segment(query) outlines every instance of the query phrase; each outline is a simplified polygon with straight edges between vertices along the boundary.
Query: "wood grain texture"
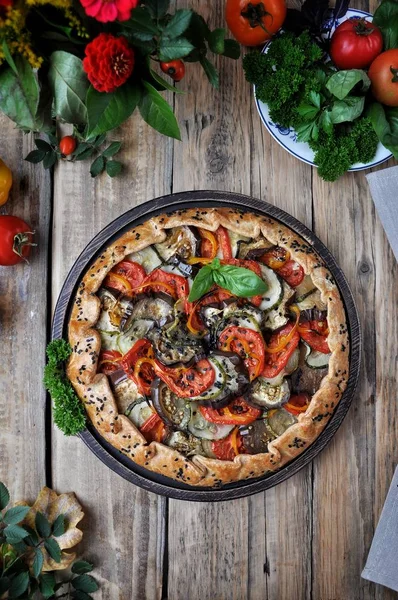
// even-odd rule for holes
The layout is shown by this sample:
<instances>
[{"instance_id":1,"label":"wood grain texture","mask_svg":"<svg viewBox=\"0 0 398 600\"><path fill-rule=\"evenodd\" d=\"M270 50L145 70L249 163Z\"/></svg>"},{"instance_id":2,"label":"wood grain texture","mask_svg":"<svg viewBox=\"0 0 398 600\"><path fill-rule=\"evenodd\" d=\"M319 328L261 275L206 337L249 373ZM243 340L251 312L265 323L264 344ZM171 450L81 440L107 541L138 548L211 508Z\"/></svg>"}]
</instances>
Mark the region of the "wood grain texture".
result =
<instances>
[{"instance_id":1,"label":"wood grain texture","mask_svg":"<svg viewBox=\"0 0 398 600\"><path fill-rule=\"evenodd\" d=\"M83 523L86 534L81 550L84 555L94 559L102 584L98 598L128 600L157 599L161 597L163 551L165 542L164 523L165 500L133 486L112 472L96 458L78 438L67 438L54 429L52 444L52 466L54 487L63 491L73 489L86 509L87 515ZM53 274L52 300L54 306L62 283L77 256L92 237L109 222L138 203L171 191L171 158L172 144L155 133L137 115L120 131L114 132L110 138L124 141L120 159L129 166L123 176L112 180L104 174L92 181L87 162L75 164L64 163L57 168L54 179Z\"/></svg>"},{"instance_id":2,"label":"wood grain texture","mask_svg":"<svg viewBox=\"0 0 398 600\"><path fill-rule=\"evenodd\" d=\"M51 194L51 183L49 173L23 160L34 145L31 136L23 136L6 117L0 115L0 155L13 171L13 184L9 200L1 209L1 214L12 214L25 220L36 233L35 237L38 247L33 249L29 265L24 263L11 267L0 267L0 341L2 352L0 367L0 479L9 487L13 500L34 499L45 481L45 394L41 381L45 353L47 314L47 247Z\"/></svg>"}]
</instances>

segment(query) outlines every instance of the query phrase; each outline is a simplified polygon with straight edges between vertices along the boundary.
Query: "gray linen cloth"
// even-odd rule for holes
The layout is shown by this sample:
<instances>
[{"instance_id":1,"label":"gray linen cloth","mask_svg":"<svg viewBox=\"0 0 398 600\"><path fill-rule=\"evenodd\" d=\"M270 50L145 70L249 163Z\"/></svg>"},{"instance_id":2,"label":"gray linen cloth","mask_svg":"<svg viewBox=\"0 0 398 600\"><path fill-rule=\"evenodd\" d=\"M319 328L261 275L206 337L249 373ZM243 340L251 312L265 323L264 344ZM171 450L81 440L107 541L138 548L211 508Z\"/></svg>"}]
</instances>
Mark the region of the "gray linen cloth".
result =
<instances>
[{"instance_id":1,"label":"gray linen cloth","mask_svg":"<svg viewBox=\"0 0 398 600\"><path fill-rule=\"evenodd\" d=\"M377 526L365 567L362 573L363 578L385 586L398 592L398 568L397 564L398 550L398 467L397 467Z\"/></svg>"},{"instance_id":2,"label":"gray linen cloth","mask_svg":"<svg viewBox=\"0 0 398 600\"><path fill-rule=\"evenodd\" d=\"M366 175L377 212L395 256L398 261L398 165L390 168L375 172Z\"/></svg>"}]
</instances>

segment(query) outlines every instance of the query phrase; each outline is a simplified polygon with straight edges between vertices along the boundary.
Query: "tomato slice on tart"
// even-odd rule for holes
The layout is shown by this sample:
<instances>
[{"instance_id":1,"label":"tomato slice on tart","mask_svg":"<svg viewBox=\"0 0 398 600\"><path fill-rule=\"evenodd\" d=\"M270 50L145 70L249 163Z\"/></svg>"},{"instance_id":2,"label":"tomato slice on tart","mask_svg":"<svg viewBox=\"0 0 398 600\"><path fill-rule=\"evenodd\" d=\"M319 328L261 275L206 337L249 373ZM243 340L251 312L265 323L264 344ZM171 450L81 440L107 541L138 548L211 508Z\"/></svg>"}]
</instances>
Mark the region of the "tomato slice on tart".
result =
<instances>
[{"instance_id":1,"label":"tomato slice on tart","mask_svg":"<svg viewBox=\"0 0 398 600\"><path fill-rule=\"evenodd\" d=\"M296 261L292 260L288 260L284 265L277 270L278 274L293 288L297 287L304 279L304 269Z\"/></svg>"},{"instance_id":2,"label":"tomato slice on tart","mask_svg":"<svg viewBox=\"0 0 398 600\"><path fill-rule=\"evenodd\" d=\"M126 373L136 384L140 392L145 395L150 395L152 381L156 378L155 367L155 361L153 357L153 351L151 343L145 339L139 339L134 345L122 358L120 361L120 365Z\"/></svg>"},{"instance_id":3,"label":"tomato slice on tart","mask_svg":"<svg viewBox=\"0 0 398 600\"><path fill-rule=\"evenodd\" d=\"M311 399L309 394L305 392L303 393L291 395L288 402L283 405L283 408L295 416L300 414L306 411Z\"/></svg>"},{"instance_id":4,"label":"tomato slice on tart","mask_svg":"<svg viewBox=\"0 0 398 600\"><path fill-rule=\"evenodd\" d=\"M225 407L224 408L216 409L210 407L200 406L199 409L203 416L209 421L213 423L229 425L247 425L251 423L261 416L262 411L261 410L249 405L243 398L238 397Z\"/></svg>"},{"instance_id":5,"label":"tomato slice on tart","mask_svg":"<svg viewBox=\"0 0 398 600\"><path fill-rule=\"evenodd\" d=\"M330 349L327 341L328 331L328 324L326 319L319 321L313 320L300 323L298 330L302 339L314 350L326 354L330 354Z\"/></svg>"},{"instance_id":6,"label":"tomato slice on tart","mask_svg":"<svg viewBox=\"0 0 398 600\"><path fill-rule=\"evenodd\" d=\"M219 338L218 345L220 350L235 352L242 358L248 370L250 379L251 380L255 379L262 371L264 367L265 353L265 346L263 338L261 334L250 329L232 325L223 330Z\"/></svg>"},{"instance_id":7,"label":"tomato slice on tart","mask_svg":"<svg viewBox=\"0 0 398 600\"><path fill-rule=\"evenodd\" d=\"M232 249L229 234L227 230L223 226L219 226L215 233L218 242L218 246L221 251L222 257L225 261L233 258Z\"/></svg>"},{"instance_id":8,"label":"tomato slice on tart","mask_svg":"<svg viewBox=\"0 0 398 600\"><path fill-rule=\"evenodd\" d=\"M123 295L132 296L134 289L140 286L147 276L144 268L139 264L135 262L127 260L123 260L111 270L105 278L104 283L105 286L120 291Z\"/></svg>"},{"instance_id":9,"label":"tomato slice on tart","mask_svg":"<svg viewBox=\"0 0 398 600\"><path fill-rule=\"evenodd\" d=\"M264 367L262 371L262 376L266 378L272 378L279 374L286 365L290 357L299 344L300 338L300 334L298 333L296 324L289 322L283 328L272 334L267 346Z\"/></svg>"},{"instance_id":10,"label":"tomato slice on tart","mask_svg":"<svg viewBox=\"0 0 398 600\"><path fill-rule=\"evenodd\" d=\"M120 363L122 355L119 351L113 350L105 350L100 353L98 365L98 370L106 375L110 375L117 370L120 369Z\"/></svg>"},{"instance_id":11,"label":"tomato slice on tart","mask_svg":"<svg viewBox=\"0 0 398 600\"><path fill-rule=\"evenodd\" d=\"M216 440L211 442L211 449L216 458L220 460L225 460L232 461L238 454L242 453L243 447L243 443L242 438L237 427L225 438L220 440Z\"/></svg>"},{"instance_id":12,"label":"tomato slice on tart","mask_svg":"<svg viewBox=\"0 0 398 600\"><path fill-rule=\"evenodd\" d=\"M157 442L162 442L166 435L166 427L164 423L158 414L155 411L145 422L141 427L140 430L143 435L148 442L156 441Z\"/></svg>"},{"instance_id":13,"label":"tomato slice on tart","mask_svg":"<svg viewBox=\"0 0 398 600\"><path fill-rule=\"evenodd\" d=\"M214 383L215 377L215 372L210 362L206 359L202 359L196 363L193 367L181 367L174 368L168 367L156 361L155 371L159 378L166 383L170 390L178 396L184 398L191 398L199 395L208 389Z\"/></svg>"}]
</instances>

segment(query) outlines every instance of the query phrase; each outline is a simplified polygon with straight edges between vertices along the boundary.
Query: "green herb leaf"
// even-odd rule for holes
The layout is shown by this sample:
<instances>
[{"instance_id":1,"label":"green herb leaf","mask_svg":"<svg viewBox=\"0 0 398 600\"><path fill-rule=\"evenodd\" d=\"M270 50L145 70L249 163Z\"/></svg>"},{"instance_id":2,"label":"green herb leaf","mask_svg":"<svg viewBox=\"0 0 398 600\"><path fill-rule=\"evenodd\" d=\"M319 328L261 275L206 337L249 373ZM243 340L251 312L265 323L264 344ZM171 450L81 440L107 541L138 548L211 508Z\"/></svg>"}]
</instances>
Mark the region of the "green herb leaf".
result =
<instances>
[{"instance_id":1,"label":"green herb leaf","mask_svg":"<svg viewBox=\"0 0 398 600\"><path fill-rule=\"evenodd\" d=\"M0 597L8 590L10 585L11 581L9 577L0 577Z\"/></svg>"},{"instance_id":2,"label":"green herb leaf","mask_svg":"<svg viewBox=\"0 0 398 600\"><path fill-rule=\"evenodd\" d=\"M59 537L65 533L65 515L61 514L60 514L56 519L53 524L52 529L52 533L55 537Z\"/></svg>"},{"instance_id":3,"label":"green herb leaf","mask_svg":"<svg viewBox=\"0 0 398 600\"><path fill-rule=\"evenodd\" d=\"M46 538L50 536L51 534L51 526L48 520L44 514L42 512L38 511L36 514L35 521L35 527L37 532L42 538Z\"/></svg>"},{"instance_id":4,"label":"green herb leaf","mask_svg":"<svg viewBox=\"0 0 398 600\"><path fill-rule=\"evenodd\" d=\"M389 108L382 105L380 103L374 102L369 109L369 115L373 128L382 144L391 152L396 159L398 159L398 107L394 108Z\"/></svg>"},{"instance_id":5,"label":"green herb leaf","mask_svg":"<svg viewBox=\"0 0 398 600\"><path fill-rule=\"evenodd\" d=\"M161 18L165 16L169 8L169 4L170 4L169 0L146 0L145 3L146 8L148 8L155 19L159 20Z\"/></svg>"},{"instance_id":6,"label":"green herb leaf","mask_svg":"<svg viewBox=\"0 0 398 600\"><path fill-rule=\"evenodd\" d=\"M38 544L39 542L39 538L36 531L30 527L24 524L24 528L28 533L29 534L24 540L25 543L30 546L34 546Z\"/></svg>"},{"instance_id":7,"label":"green herb leaf","mask_svg":"<svg viewBox=\"0 0 398 600\"><path fill-rule=\"evenodd\" d=\"M73 587L77 590L80 590L87 593L91 593L98 590L98 585L95 579L91 575L83 574L75 578L73 578L71 582Z\"/></svg>"},{"instance_id":8,"label":"green herb leaf","mask_svg":"<svg viewBox=\"0 0 398 600\"><path fill-rule=\"evenodd\" d=\"M29 572L22 572L12 578L8 592L8 596L11 600L11 598L17 598L21 596L27 589L29 584Z\"/></svg>"},{"instance_id":9,"label":"green herb leaf","mask_svg":"<svg viewBox=\"0 0 398 600\"><path fill-rule=\"evenodd\" d=\"M229 39L225 39L224 42L224 50L223 55L229 58L236 60L240 57L241 53L240 49L240 45L235 40Z\"/></svg>"},{"instance_id":10,"label":"green herb leaf","mask_svg":"<svg viewBox=\"0 0 398 600\"><path fill-rule=\"evenodd\" d=\"M90 171L91 177L95 178L96 177L104 171L105 167L105 160L102 155L96 158L92 164L90 168Z\"/></svg>"},{"instance_id":11,"label":"green herb leaf","mask_svg":"<svg viewBox=\"0 0 398 600\"><path fill-rule=\"evenodd\" d=\"M15 525L21 522L25 517L28 512L29 512L30 508L29 506L16 506L9 509L5 514L3 518L4 522L8 525Z\"/></svg>"},{"instance_id":12,"label":"green herb leaf","mask_svg":"<svg viewBox=\"0 0 398 600\"><path fill-rule=\"evenodd\" d=\"M32 150L25 158L25 160L34 164L36 164L42 161L46 155L46 152L42 150Z\"/></svg>"},{"instance_id":13,"label":"green herb leaf","mask_svg":"<svg viewBox=\"0 0 398 600\"><path fill-rule=\"evenodd\" d=\"M87 135L87 139L92 138L98 135L115 128L122 124L134 111L138 104L140 99L140 88L134 83L128 82L112 93L100 93L90 86L87 93L87 116L88 122Z\"/></svg>"},{"instance_id":14,"label":"green herb leaf","mask_svg":"<svg viewBox=\"0 0 398 600\"><path fill-rule=\"evenodd\" d=\"M47 152L43 160L43 166L46 170L50 168L55 164L57 160L57 156L56 152L52 151L51 152Z\"/></svg>"},{"instance_id":15,"label":"green herb leaf","mask_svg":"<svg viewBox=\"0 0 398 600\"><path fill-rule=\"evenodd\" d=\"M312 139L317 140L319 136L319 128L316 122L312 121L313 122L303 124L297 127L296 128L297 137L298 141L303 142L307 142Z\"/></svg>"},{"instance_id":16,"label":"green herb leaf","mask_svg":"<svg viewBox=\"0 0 398 600\"><path fill-rule=\"evenodd\" d=\"M209 291L214 283L213 270L212 265L206 265L200 269L194 280L189 296L188 301L193 302L200 298Z\"/></svg>"},{"instance_id":17,"label":"green herb leaf","mask_svg":"<svg viewBox=\"0 0 398 600\"><path fill-rule=\"evenodd\" d=\"M165 27L163 31L162 36L166 36L173 39L180 36L185 32L189 25L192 17L192 10L186 9L181 9L176 11L174 15L170 20Z\"/></svg>"},{"instance_id":18,"label":"green herb leaf","mask_svg":"<svg viewBox=\"0 0 398 600\"><path fill-rule=\"evenodd\" d=\"M6 537L7 542L11 544L15 544L21 541L28 536L28 532L22 527L18 525L9 525L2 531Z\"/></svg>"},{"instance_id":19,"label":"green herb leaf","mask_svg":"<svg viewBox=\"0 0 398 600\"><path fill-rule=\"evenodd\" d=\"M185 92L181 90L177 87L172 85L159 75L154 70L150 68L150 73L153 78L156 82L157 83L165 89L177 94L185 94Z\"/></svg>"},{"instance_id":20,"label":"green herb leaf","mask_svg":"<svg viewBox=\"0 0 398 600\"><path fill-rule=\"evenodd\" d=\"M78 161L82 161L85 160L93 155L95 151L95 148L91 147L89 147L84 150L78 153L80 154L76 155L74 160Z\"/></svg>"},{"instance_id":21,"label":"green herb leaf","mask_svg":"<svg viewBox=\"0 0 398 600\"><path fill-rule=\"evenodd\" d=\"M309 99L312 104L319 109L320 109L321 105L321 94L317 92L313 91L312 90L309 94Z\"/></svg>"},{"instance_id":22,"label":"green herb leaf","mask_svg":"<svg viewBox=\"0 0 398 600\"><path fill-rule=\"evenodd\" d=\"M41 548L35 548L35 555L32 566L32 571L35 578L38 578L42 570L44 562L44 559L43 554Z\"/></svg>"},{"instance_id":23,"label":"green herb leaf","mask_svg":"<svg viewBox=\"0 0 398 600\"><path fill-rule=\"evenodd\" d=\"M364 108L365 102L365 97L359 97L351 96L346 98L343 100L338 100L333 103L331 107L330 115L332 123L335 124L354 120L359 117L362 113Z\"/></svg>"},{"instance_id":24,"label":"green herb leaf","mask_svg":"<svg viewBox=\"0 0 398 600\"><path fill-rule=\"evenodd\" d=\"M8 504L10 500L10 495L8 490L4 483L0 482L0 510L3 510Z\"/></svg>"},{"instance_id":25,"label":"green herb leaf","mask_svg":"<svg viewBox=\"0 0 398 600\"><path fill-rule=\"evenodd\" d=\"M39 104L39 98L40 92L38 78L25 58L16 55L15 60L18 75L10 68L4 69L0 74L0 110L4 113L21 128L34 131L38 130L38 125L36 121L36 117Z\"/></svg>"},{"instance_id":26,"label":"green herb leaf","mask_svg":"<svg viewBox=\"0 0 398 600\"><path fill-rule=\"evenodd\" d=\"M208 37L208 43L211 51L217 54L224 54L225 50L225 36L226 32L224 28L218 28L213 30Z\"/></svg>"},{"instance_id":27,"label":"green herb leaf","mask_svg":"<svg viewBox=\"0 0 398 600\"><path fill-rule=\"evenodd\" d=\"M151 127L163 134L179 140L181 139L179 127L172 109L156 89L147 82L143 82L145 92L142 97L139 105L139 109L142 117Z\"/></svg>"},{"instance_id":28,"label":"green herb leaf","mask_svg":"<svg viewBox=\"0 0 398 600\"><path fill-rule=\"evenodd\" d=\"M194 46L187 39L182 37L178 38L172 39L166 37L162 37L160 41L159 48L159 59L165 62L176 59L182 58L188 55L194 48Z\"/></svg>"},{"instance_id":29,"label":"green herb leaf","mask_svg":"<svg viewBox=\"0 0 398 600\"><path fill-rule=\"evenodd\" d=\"M91 572L93 569L93 565L87 561L81 560L80 561L76 561L72 566L71 571L72 569L72 573L79 574L79 575Z\"/></svg>"},{"instance_id":30,"label":"green herb leaf","mask_svg":"<svg viewBox=\"0 0 398 600\"><path fill-rule=\"evenodd\" d=\"M154 22L150 12L146 7L138 7L133 10L131 18L127 21L123 22L123 26L128 27L134 34L137 37L143 41L149 41L155 36L160 34L160 30Z\"/></svg>"},{"instance_id":31,"label":"green herb leaf","mask_svg":"<svg viewBox=\"0 0 398 600\"><path fill-rule=\"evenodd\" d=\"M45 599L50 598L54 594L54 590L56 583L54 574L52 572L46 573L41 574L39 580L40 590L43 595Z\"/></svg>"},{"instance_id":32,"label":"green herb leaf","mask_svg":"<svg viewBox=\"0 0 398 600\"><path fill-rule=\"evenodd\" d=\"M93 141L93 145L97 148L103 144L106 139L106 133L102 133L102 134L97 136Z\"/></svg>"},{"instance_id":33,"label":"green herb leaf","mask_svg":"<svg viewBox=\"0 0 398 600\"><path fill-rule=\"evenodd\" d=\"M268 289L266 284L257 274L250 270L240 267L236 267L232 265L221 265L221 267L213 272L214 281L219 286L230 291L235 295L239 297L250 297L264 294Z\"/></svg>"},{"instance_id":34,"label":"green herb leaf","mask_svg":"<svg viewBox=\"0 0 398 600\"><path fill-rule=\"evenodd\" d=\"M52 53L50 60L50 67L48 76L50 85L54 96L54 113L68 123L79 124L85 124L87 120L86 97L89 86L87 76L83 69L82 61L76 56L63 51L57 51Z\"/></svg>"},{"instance_id":35,"label":"green herb leaf","mask_svg":"<svg viewBox=\"0 0 398 600\"><path fill-rule=\"evenodd\" d=\"M120 142L113 142L103 151L102 155L107 158L113 157L114 155L118 153L121 147L122 143Z\"/></svg>"},{"instance_id":36,"label":"green herb leaf","mask_svg":"<svg viewBox=\"0 0 398 600\"><path fill-rule=\"evenodd\" d=\"M377 25L381 30L383 36L384 50L398 48L398 2L395 0L383 0L376 10L373 17L373 24Z\"/></svg>"},{"instance_id":37,"label":"green herb leaf","mask_svg":"<svg viewBox=\"0 0 398 600\"><path fill-rule=\"evenodd\" d=\"M363 82L360 91L365 92L369 89L371 82L365 71L357 69L352 69L350 70L345 70L339 71L332 75L326 83L326 88L336 97L340 100L343 100L359 82Z\"/></svg>"},{"instance_id":38,"label":"green herb leaf","mask_svg":"<svg viewBox=\"0 0 398 600\"><path fill-rule=\"evenodd\" d=\"M5 39L3 39L2 46L2 50L6 61L10 67L14 72L17 77L18 75L18 71L12 56L10 52L9 48Z\"/></svg>"},{"instance_id":39,"label":"green herb leaf","mask_svg":"<svg viewBox=\"0 0 398 600\"><path fill-rule=\"evenodd\" d=\"M319 112L319 107L314 106L314 105L303 102L297 107L297 111L301 117L302 116L306 121L313 121L317 116Z\"/></svg>"},{"instance_id":40,"label":"green herb leaf","mask_svg":"<svg viewBox=\"0 0 398 600\"><path fill-rule=\"evenodd\" d=\"M44 140L43 140L39 138L35 138L34 142L35 142L36 147L40 150L42 150L46 152L52 151L52 148L50 144Z\"/></svg>"},{"instance_id":41,"label":"green herb leaf","mask_svg":"<svg viewBox=\"0 0 398 600\"><path fill-rule=\"evenodd\" d=\"M318 121L319 128L321 128L329 135L332 133L333 129L333 124L330 110L323 110L319 118L319 123Z\"/></svg>"},{"instance_id":42,"label":"green herb leaf","mask_svg":"<svg viewBox=\"0 0 398 600\"><path fill-rule=\"evenodd\" d=\"M80 590L74 590L73 589L71 598L78 600L93 600L93 597L85 592L84 592Z\"/></svg>"},{"instance_id":43,"label":"green herb leaf","mask_svg":"<svg viewBox=\"0 0 398 600\"><path fill-rule=\"evenodd\" d=\"M45 548L51 557L55 562L60 563L61 561L61 549L57 541L53 538L49 538L45 540L44 545Z\"/></svg>"},{"instance_id":44,"label":"green herb leaf","mask_svg":"<svg viewBox=\"0 0 398 600\"><path fill-rule=\"evenodd\" d=\"M219 88L219 76L217 71L213 64L205 57L200 58L200 62L211 85L217 89Z\"/></svg>"},{"instance_id":45,"label":"green herb leaf","mask_svg":"<svg viewBox=\"0 0 398 600\"><path fill-rule=\"evenodd\" d=\"M106 166L106 171L108 175L112 178L116 176L121 173L122 167L122 163L118 161L114 160L110 161L107 161Z\"/></svg>"}]
</instances>

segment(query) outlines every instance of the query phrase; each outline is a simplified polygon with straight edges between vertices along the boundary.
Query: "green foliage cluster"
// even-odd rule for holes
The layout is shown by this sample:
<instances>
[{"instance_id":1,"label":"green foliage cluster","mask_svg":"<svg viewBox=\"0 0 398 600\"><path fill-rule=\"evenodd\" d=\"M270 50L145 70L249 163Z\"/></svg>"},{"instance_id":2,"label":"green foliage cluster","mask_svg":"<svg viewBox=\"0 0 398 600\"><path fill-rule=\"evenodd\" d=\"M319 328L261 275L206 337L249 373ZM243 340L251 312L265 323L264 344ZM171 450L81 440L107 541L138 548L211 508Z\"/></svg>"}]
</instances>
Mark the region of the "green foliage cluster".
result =
<instances>
[{"instance_id":1,"label":"green foliage cluster","mask_svg":"<svg viewBox=\"0 0 398 600\"><path fill-rule=\"evenodd\" d=\"M51 558L57 563L61 563L61 548L56 540L66 532L66 516L62 514L51 524L43 513L36 512L34 528L29 527L24 520L31 507L27 506L15 506L7 509L10 501L10 493L4 484L0 481L0 598L31 600L66 598L76 600L92 600L91 593L98 590L98 585L95 579L89 574L93 568L91 564L83 560L77 561L72 565L72 575L68 578L57 582L56 571L47 571L43 572L44 560L43 550L45 549ZM59 356L66 354L60 347Z\"/></svg>"},{"instance_id":2,"label":"green foliage cluster","mask_svg":"<svg viewBox=\"0 0 398 600\"><path fill-rule=\"evenodd\" d=\"M65 373L65 362L69 357L72 350L68 342L62 339L57 339L49 343L47 347L47 353L48 361L44 371L44 377L43 382L53 401L53 415L54 421L58 428L66 435L74 435L85 429L86 423L86 418L84 408L73 388Z\"/></svg>"}]
</instances>

